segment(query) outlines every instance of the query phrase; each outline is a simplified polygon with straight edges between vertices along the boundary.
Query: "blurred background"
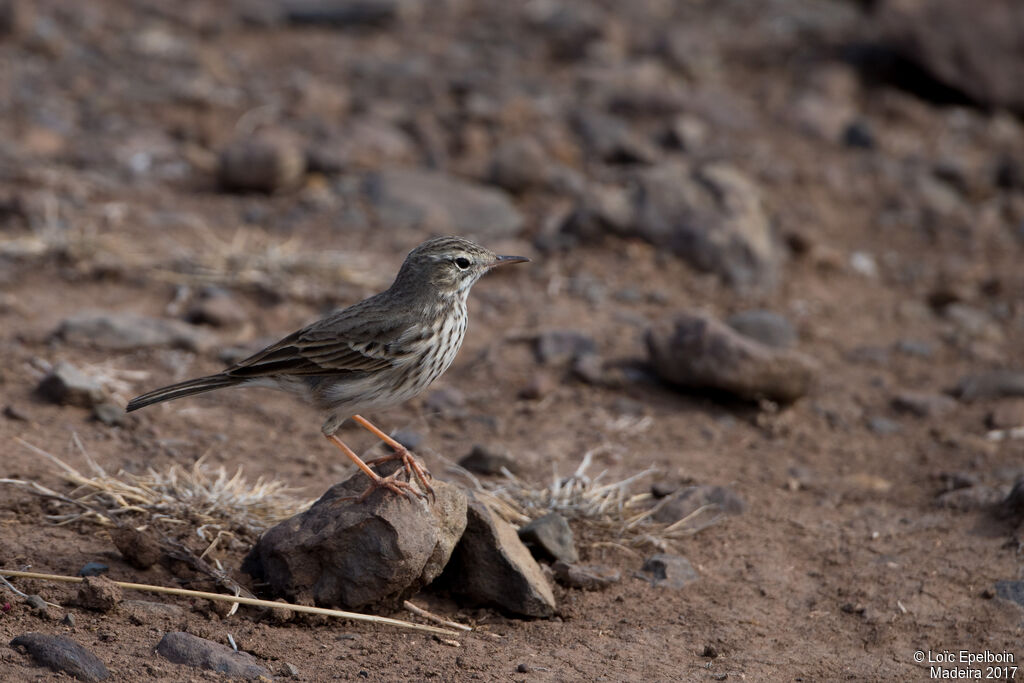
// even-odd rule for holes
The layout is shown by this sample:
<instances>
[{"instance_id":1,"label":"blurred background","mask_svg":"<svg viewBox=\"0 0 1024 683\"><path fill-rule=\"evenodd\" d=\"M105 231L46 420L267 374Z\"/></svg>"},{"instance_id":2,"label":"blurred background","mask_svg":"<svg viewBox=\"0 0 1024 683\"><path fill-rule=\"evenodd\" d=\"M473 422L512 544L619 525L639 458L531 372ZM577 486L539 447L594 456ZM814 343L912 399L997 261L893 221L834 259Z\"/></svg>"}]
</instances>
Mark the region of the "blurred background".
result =
<instances>
[{"instance_id":1,"label":"blurred background","mask_svg":"<svg viewBox=\"0 0 1024 683\"><path fill-rule=\"evenodd\" d=\"M654 466L656 496L693 484L729 487L737 514L684 548L702 578L698 589L666 594L629 578L611 592L575 597L560 628L524 624L515 643L466 655L484 673L519 651L545 658L553 675L630 674L654 651L689 643L675 664L643 663L655 679L726 656L718 670L763 680L781 672L819 677L911 675L913 650L956 646L1013 647L1019 631L1019 498L1024 412L1024 5L1014 0L630 0L438 0L0 1L0 428L5 476L53 481L51 466L13 438L82 464L71 434L110 472L205 461L278 477L313 497L349 471L319 435L320 418L288 397L259 391L214 394L124 416L124 400L159 385L213 371L323 314L386 288L409 249L438 233L468 236L498 252L530 255L533 263L488 276L471 293L469 334L454 367L428 394L378 419L418 450L435 474L476 451L482 477L507 464L543 483L574 470L585 453L618 478ZM39 525L34 498L0 490L0 532L13 562L41 565L40 547L56 547L49 569L74 572L96 547L88 537ZM396 663L383 650L365 657L414 677L415 653ZM586 557L628 567L636 557L593 548ZM433 665L454 666L442 650Z\"/></svg>"}]
</instances>

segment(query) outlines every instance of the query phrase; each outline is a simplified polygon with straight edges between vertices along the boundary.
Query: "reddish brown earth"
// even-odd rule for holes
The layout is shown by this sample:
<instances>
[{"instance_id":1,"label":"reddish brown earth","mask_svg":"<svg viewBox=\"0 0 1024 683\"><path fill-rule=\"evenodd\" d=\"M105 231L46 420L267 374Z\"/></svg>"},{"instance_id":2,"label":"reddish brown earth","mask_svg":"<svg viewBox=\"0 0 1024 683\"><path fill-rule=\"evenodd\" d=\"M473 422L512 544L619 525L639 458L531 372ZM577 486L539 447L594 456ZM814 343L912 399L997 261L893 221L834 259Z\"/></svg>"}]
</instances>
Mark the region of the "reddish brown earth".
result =
<instances>
[{"instance_id":1,"label":"reddish brown earth","mask_svg":"<svg viewBox=\"0 0 1024 683\"><path fill-rule=\"evenodd\" d=\"M0 680L56 679L5 644L24 632L65 633L94 652L118 680L217 680L217 674L182 669L153 654L162 633L181 629L224 643L228 634L276 674L292 663L303 680L832 680L927 679L915 650L1021 651L1021 608L995 595L996 582L1020 578L1019 529L995 507L1023 472L1024 440L986 440L992 411L1013 412L1012 398L959 402L947 413L919 418L893 409L892 397L902 391L945 392L972 371L1024 367L1023 179L997 174L1005 158L1024 164L1024 126L1010 112L928 100L857 72L843 47L871 41L871 19L854 3L628 3L590 4L601 36L578 59L559 60L519 3L456 0L374 27L295 26L282 19L243 20L257 3L39 2L23 27L0 34L0 384L3 404L26 419L0 418L2 477L31 479L66 490L51 465L17 442L18 438L84 469L73 433L108 472L206 462L282 479L313 498L350 471L319 433L320 417L289 397L259 390L218 393L143 410L116 428L91 420L86 409L52 405L34 395L41 361L149 372L120 397L223 367L216 351L103 351L50 338L61 319L85 308L181 317L170 305L192 262L216 251L244 254L275 243L306 257L339 252L348 269L284 277L309 287L274 295L230 277L222 284L244 312L240 326L212 329L221 347L269 340L387 286L407 250L439 229L437 225L383 226L358 193L361 173L394 166L431 164L456 176L485 180L492 151L506 137L535 135L549 155L593 181L623 183L618 169L588 158L565 113L574 99L590 107L604 69L641 60L659 65L682 96L677 111L625 113L633 131L653 144L657 159L720 160L740 169L758 185L782 256L777 284L738 291L637 238L615 237L552 248L554 232L572 199L558 192L528 191L513 199L526 218L520 232L487 241L497 252L529 254L534 262L482 279L470 296L471 325L460 357L433 389L458 389L466 398L465 415L451 418L425 409L428 395L374 418L423 435L420 453L437 477L476 443L508 448L538 487L573 470L587 451L602 446L597 466L616 478L653 465L663 481L726 485L746 500L746 511L675 545L701 576L681 591L657 588L633 576L651 549L630 552L592 543L611 540L578 527L583 561L619 568L624 579L602 593L556 588L559 615L531 622L429 595L417 599L435 611L502 637L465 636L457 648L421 634L351 623L269 625L247 612L226 619L169 597L186 610L176 618L93 613L71 606L74 589L35 581L16 582L75 613L74 627L41 619L4 588L11 610L0 614ZM574 329L593 336L603 357L645 359L643 333L651 320L698 308L721 315L767 307L794 321L801 349L822 364L816 388L792 406L753 405L640 381L613 389L584 383L560 366L541 367L526 339L548 329ZM181 581L163 567L137 571L119 557L105 529L45 524L46 505L18 488L0 488L0 566L72 575L89 560L107 563L113 579L172 585ZM341 168L305 175L298 188L269 195L222 194L210 174L219 150L254 119L289 131L304 145L338 153ZM681 111L705 125L706 135L683 151L658 147L658 132ZM617 428L625 396L651 418L643 432ZM554 386L540 401L516 398L538 373L550 375ZM870 129L874 145L866 149L842 143L850 121ZM357 126L383 123L393 144L371 144ZM10 246L37 238L48 248L13 255ZM244 548L221 552L224 566L237 571ZM364 451L373 440L352 429L344 435ZM950 479L972 484L947 494ZM670 35L682 56L662 46ZM867 254L876 271L857 268Z\"/></svg>"}]
</instances>

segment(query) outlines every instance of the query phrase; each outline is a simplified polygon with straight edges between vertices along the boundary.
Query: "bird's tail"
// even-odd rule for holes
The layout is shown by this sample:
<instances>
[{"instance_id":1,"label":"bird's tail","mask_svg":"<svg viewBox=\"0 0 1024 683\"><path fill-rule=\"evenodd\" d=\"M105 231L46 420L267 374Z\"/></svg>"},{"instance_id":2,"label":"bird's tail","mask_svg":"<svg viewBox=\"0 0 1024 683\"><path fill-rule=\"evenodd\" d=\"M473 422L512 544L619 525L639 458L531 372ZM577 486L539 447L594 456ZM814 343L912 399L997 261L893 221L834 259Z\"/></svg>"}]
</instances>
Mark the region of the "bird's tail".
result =
<instances>
[{"instance_id":1,"label":"bird's tail","mask_svg":"<svg viewBox=\"0 0 1024 683\"><path fill-rule=\"evenodd\" d=\"M126 413L157 403L180 398L238 384L244 380L223 374L218 374L194 379L163 387L134 398L126 405Z\"/></svg>"}]
</instances>

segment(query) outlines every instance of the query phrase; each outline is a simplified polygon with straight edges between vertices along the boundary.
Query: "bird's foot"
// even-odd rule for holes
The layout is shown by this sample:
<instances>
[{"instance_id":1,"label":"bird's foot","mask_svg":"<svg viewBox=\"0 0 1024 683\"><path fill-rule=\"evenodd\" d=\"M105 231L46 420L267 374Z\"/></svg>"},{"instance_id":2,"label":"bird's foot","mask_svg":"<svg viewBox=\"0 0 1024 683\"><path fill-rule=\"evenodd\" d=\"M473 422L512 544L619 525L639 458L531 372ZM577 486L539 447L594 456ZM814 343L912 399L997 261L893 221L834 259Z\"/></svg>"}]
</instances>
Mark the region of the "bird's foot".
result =
<instances>
[{"instance_id":1,"label":"bird's foot","mask_svg":"<svg viewBox=\"0 0 1024 683\"><path fill-rule=\"evenodd\" d=\"M427 498L426 494L418 490L409 483L395 479L396 476L400 470L397 470L386 477L380 477L378 474L375 479L371 479L370 485L358 496L351 496L339 499L341 501L349 501L354 500L358 503L362 503L377 490L384 489L393 493L408 496L411 500L420 497Z\"/></svg>"},{"instance_id":2,"label":"bird's foot","mask_svg":"<svg viewBox=\"0 0 1024 683\"><path fill-rule=\"evenodd\" d=\"M427 479L432 477L426 467L420 464L408 449L403 447L392 454L387 456L367 461L368 465L373 466L396 460L401 460L403 468L410 480L415 476L424 490L432 497L436 498L434 491L428 482Z\"/></svg>"}]
</instances>

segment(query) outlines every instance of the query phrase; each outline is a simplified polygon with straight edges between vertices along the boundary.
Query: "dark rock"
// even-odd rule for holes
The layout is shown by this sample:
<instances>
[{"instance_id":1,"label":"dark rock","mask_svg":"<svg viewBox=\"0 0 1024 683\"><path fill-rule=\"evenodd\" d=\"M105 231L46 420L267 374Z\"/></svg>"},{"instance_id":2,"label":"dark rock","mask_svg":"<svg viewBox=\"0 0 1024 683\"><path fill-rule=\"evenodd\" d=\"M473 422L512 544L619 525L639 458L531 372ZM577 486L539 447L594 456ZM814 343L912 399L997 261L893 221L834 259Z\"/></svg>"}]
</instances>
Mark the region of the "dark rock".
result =
<instances>
[{"instance_id":1,"label":"dark rock","mask_svg":"<svg viewBox=\"0 0 1024 683\"><path fill-rule=\"evenodd\" d=\"M900 353L908 356L912 356L920 358L931 358L934 354L933 346L929 343L924 341L908 339L898 341L896 348Z\"/></svg>"},{"instance_id":2,"label":"dark rock","mask_svg":"<svg viewBox=\"0 0 1024 683\"><path fill-rule=\"evenodd\" d=\"M466 529L442 578L443 585L449 586L453 592L476 603L497 605L512 613L533 617L551 617L555 612L555 598L542 571L511 525L498 517L482 503L474 501L468 507Z\"/></svg>"},{"instance_id":3,"label":"dark rock","mask_svg":"<svg viewBox=\"0 0 1024 683\"><path fill-rule=\"evenodd\" d=\"M521 399L533 401L539 400L550 394L556 387L554 380L551 375L545 372L538 372L533 375L528 383L520 389L517 395Z\"/></svg>"},{"instance_id":4,"label":"dark rock","mask_svg":"<svg viewBox=\"0 0 1024 683\"><path fill-rule=\"evenodd\" d=\"M728 317L725 322L736 331L767 346L775 348L785 348L793 346L796 342L797 336L795 328L786 317L769 310L749 310L734 314Z\"/></svg>"},{"instance_id":5,"label":"dark rock","mask_svg":"<svg viewBox=\"0 0 1024 683\"><path fill-rule=\"evenodd\" d=\"M156 652L171 662L197 668L210 670L233 677L253 680L262 677L270 678L270 672L258 663L257 659L248 653L235 651L229 647L185 632L172 632L164 635L156 648Z\"/></svg>"},{"instance_id":6,"label":"dark rock","mask_svg":"<svg viewBox=\"0 0 1024 683\"><path fill-rule=\"evenodd\" d=\"M618 382L606 371L604 359L596 353L588 353L579 356L573 361L572 368L573 375L579 379L589 384L597 386L614 385Z\"/></svg>"},{"instance_id":7,"label":"dark rock","mask_svg":"<svg viewBox=\"0 0 1024 683\"><path fill-rule=\"evenodd\" d=\"M3 414L5 418L12 420L24 422L29 422L30 418L26 413L16 406L8 405L3 408Z\"/></svg>"},{"instance_id":8,"label":"dark rock","mask_svg":"<svg viewBox=\"0 0 1024 683\"><path fill-rule=\"evenodd\" d=\"M69 612L66 613L61 621L61 624L67 627L71 628L75 628L77 624L77 621L73 613Z\"/></svg>"},{"instance_id":9,"label":"dark rock","mask_svg":"<svg viewBox=\"0 0 1024 683\"><path fill-rule=\"evenodd\" d=\"M848 123L843 133L842 140L847 147L870 150L875 148L876 144L876 139L871 127L866 121L859 120Z\"/></svg>"},{"instance_id":10,"label":"dark rock","mask_svg":"<svg viewBox=\"0 0 1024 683\"><path fill-rule=\"evenodd\" d=\"M592 109L580 109L574 117L574 126L591 154L602 161L615 164L652 163L657 157L657 151L652 143L634 131L628 122L617 117Z\"/></svg>"},{"instance_id":11,"label":"dark rock","mask_svg":"<svg viewBox=\"0 0 1024 683\"><path fill-rule=\"evenodd\" d=\"M892 397L892 405L896 410L922 418L934 418L949 414L956 408L957 404L955 400L945 395L926 392L908 391L903 391Z\"/></svg>"},{"instance_id":12,"label":"dark rock","mask_svg":"<svg viewBox=\"0 0 1024 683\"><path fill-rule=\"evenodd\" d=\"M986 417L986 425L991 429L1011 429L1024 426L1024 399L1012 399L1000 403L992 409Z\"/></svg>"},{"instance_id":13,"label":"dark rock","mask_svg":"<svg viewBox=\"0 0 1024 683\"><path fill-rule=\"evenodd\" d=\"M90 576L88 577L99 576L108 572L109 572L109 566L99 562L87 562L78 572L78 576L83 577Z\"/></svg>"},{"instance_id":14,"label":"dark rock","mask_svg":"<svg viewBox=\"0 0 1024 683\"><path fill-rule=\"evenodd\" d=\"M523 224L523 218L504 192L454 177L440 172L411 169L390 169L370 174L366 179L365 192L381 224L397 227L416 227L427 231L455 234L491 241L516 235Z\"/></svg>"},{"instance_id":15,"label":"dark rock","mask_svg":"<svg viewBox=\"0 0 1024 683\"><path fill-rule=\"evenodd\" d=\"M712 513L734 515L742 514L746 507L744 501L734 492L730 489L722 486L700 485L684 488L663 500L651 517L655 521L667 524L671 524L687 517L704 507L708 507Z\"/></svg>"},{"instance_id":16,"label":"dark rock","mask_svg":"<svg viewBox=\"0 0 1024 683\"><path fill-rule=\"evenodd\" d=\"M104 401L93 407L92 416L94 419L108 426L122 426L127 423L128 419L127 414L122 406L111 401Z\"/></svg>"},{"instance_id":17,"label":"dark rock","mask_svg":"<svg viewBox=\"0 0 1024 683\"><path fill-rule=\"evenodd\" d=\"M560 228L562 234L585 241L597 241L607 234L613 234L627 236L634 234L635 208L631 194L624 188L612 185L595 185L588 186L586 192L579 198L575 207L567 215Z\"/></svg>"},{"instance_id":18,"label":"dark rock","mask_svg":"<svg viewBox=\"0 0 1024 683\"><path fill-rule=\"evenodd\" d=\"M186 314L185 318L187 322L198 325L208 325L219 328L228 328L240 326L247 321L248 317L245 311L236 299L225 292L217 291L202 297Z\"/></svg>"},{"instance_id":19,"label":"dark rock","mask_svg":"<svg viewBox=\"0 0 1024 683\"><path fill-rule=\"evenodd\" d=\"M996 399L1011 397L1024 397L1024 371L1004 370L995 370L976 373L968 375L962 378L953 392L960 400L967 402L978 400Z\"/></svg>"},{"instance_id":20,"label":"dark rock","mask_svg":"<svg viewBox=\"0 0 1024 683\"><path fill-rule=\"evenodd\" d=\"M227 191L272 193L277 191L291 189L299 185L306 171L306 156L302 146L287 134L269 132L231 142L222 152L219 159L218 178L221 187Z\"/></svg>"},{"instance_id":21,"label":"dark rock","mask_svg":"<svg viewBox=\"0 0 1024 683\"><path fill-rule=\"evenodd\" d=\"M57 337L70 344L115 351L127 351L145 348L164 347L183 348L187 350L201 352L213 346L217 338L202 329L180 321L148 317L128 312L84 311L63 320L55 332Z\"/></svg>"},{"instance_id":22,"label":"dark rock","mask_svg":"<svg viewBox=\"0 0 1024 683\"><path fill-rule=\"evenodd\" d=\"M572 531L566 519L555 511L533 520L518 530L519 537L536 557L555 561L562 561L570 564L577 562L579 558Z\"/></svg>"},{"instance_id":23,"label":"dark rock","mask_svg":"<svg viewBox=\"0 0 1024 683\"><path fill-rule=\"evenodd\" d=\"M647 330L646 339L653 368L663 380L685 387L719 389L749 400L764 398L785 403L794 401L807 393L813 384L818 366L814 360L795 350L770 348L738 333L722 323L702 314L684 313L654 325Z\"/></svg>"},{"instance_id":24,"label":"dark rock","mask_svg":"<svg viewBox=\"0 0 1024 683\"><path fill-rule=\"evenodd\" d=\"M1019 606L1024 607L1024 581L1018 580L1002 580L996 582L995 591L996 596L1000 598L1014 603Z\"/></svg>"},{"instance_id":25,"label":"dark rock","mask_svg":"<svg viewBox=\"0 0 1024 683\"><path fill-rule=\"evenodd\" d=\"M935 503L941 507L962 511L971 511L991 508L1004 500L1004 495L997 489L987 485L980 485L958 488L938 494Z\"/></svg>"},{"instance_id":26,"label":"dark rock","mask_svg":"<svg viewBox=\"0 0 1024 683\"><path fill-rule=\"evenodd\" d=\"M77 603L84 608L102 612L108 612L116 608L122 599L122 589L111 580L101 576L85 576L77 594Z\"/></svg>"},{"instance_id":27,"label":"dark rock","mask_svg":"<svg viewBox=\"0 0 1024 683\"><path fill-rule=\"evenodd\" d=\"M14 638L9 645L14 648L24 648L37 664L58 672L65 673L79 680L89 682L106 680L110 674L105 665L91 652L75 641L64 636L57 636L38 633L27 633Z\"/></svg>"},{"instance_id":28,"label":"dark rock","mask_svg":"<svg viewBox=\"0 0 1024 683\"><path fill-rule=\"evenodd\" d=\"M641 570L645 579L655 586L677 589L681 589L697 580L700 576L685 557L669 554L656 554L646 560Z\"/></svg>"},{"instance_id":29,"label":"dark rock","mask_svg":"<svg viewBox=\"0 0 1024 683\"><path fill-rule=\"evenodd\" d=\"M407 449L414 450L420 446L423 441L423 435L415 430L409 429L397 429L391 433L391 437Z\"/></svg>"},{"instance_id":30,"label":"dark rock","mask_svg":"<svg viewBox=\"0 0 1024 683\"><path fill-rule=\"evenodd\" d=\"M157 540L147 533L126 526L111 530L111 536L116 547L126 561L137 569L146 569L154 565L161 559L163 552Z\"/></svg>"},{"instance_id":31,"label":"dark rock","mask_svg":"<svg viewBox=\"0 0 1024 683\"><path fill-rule=\"evenodd\" d=\"M34 21L34 4L28 0L0 0L0 38L11 36L16 37L24 35L30 31Z\"/></svg>"},{"instance_id":32,"label":"dark rock","mask_svg":"<svg viewBox=\"0 0 1024 683\"><path fill-rule=\"evenodd\" d=\"M538 361L543 364L557 364L569 362L585 354L592 354L596 352L596 342L594 338L582 332L571 330L550 330L539 334L535 339L535 351Z\"/></svg>"},{"instance_id":33,"label":"dark rock","mask_svg":"<svg viewBox=\"0 0 1024 683\"><path fill-rule=\"evenodd\" d=\"M1019 515L1024 514L1024 477L1016 481L1011 490L1004 499L1001 504L1002 510L1006 515Z\"/></svg>"},{"instance_id":34,"label":"dark rock","mask_svg":"<svg viewBox=\"0 0 1024 683\"><path fill-rule=\"evenodd\" d=\"M73 405L90 408L102 401L105 393L101 384L96 380L66 362L59 362L39 384L36 390L40 396L54 403L66 405Z\"/></svg>"},{"instance_id":35,"label":"dark rock","mask_svg":"<svg viewBox=\"0 0 1024 683\"><path fill-rule=\"evenodd\" d=\"M466 399L463 393L454 387L445 387L429 392L424 401L424 409L428 414L437 415L448 418L458 418L466 415Z\"/></svg>"},{"instance_id":36,"label":"dark rock","mask_svg":"<svg viewBox=\"0 0 1024 683\"><path fill-rule=\"evenodd\" d=\"M400 603L440 574L466 525L466 498L460 489L437 480L431 482L437 496L427 501L378 490L361 503L343 498L358 496L368 485L365 475L358 473L349 479L332 487L308 510L277 525L266 532L246 559L243 569L267 583L272 592L295 601L352 609L368 606L389 606ZM399 465L393 462L381 466L383 476Z\"/></svg>"},{"instance_id":37,"label":"dark rock","mask_svg":"<svg viewBox=\"0 0 1024 683\"><path fill-rule=\"evenodd\" d=\"M636 177L632 219L625 233L639 236L657 246L669 249L698 269L715 273L734 286L770 285L775 281L779 264L779 256L771 235L769 220L763 208L759 190L755 183L733 167L719 163L692 168L681 162L671 162L642 171Z\"/></svg>"},{"instance_id":38,"label":"dark rock","mask_svg":"<svg viewBox=\"0 0 1024 683\"><path fill-rule=\"evenodd\" d=\"M1020 68L1024 60L1024 6L1014 0L991 0L985 3L984 12L977 12L973 5L955 0L889 0L882 3L878 16L879 33L883 42L905 59L917 65L937 81L967 100L992 108L1003 107L1024 113L1024 94L1020 87Z\"/></svg>"},{"instance_id":39,"label":"dark rock","mask_svg":"<svg viewBox=\"0 0 1024 683\"><path fill-rule=\"evenodd\" d=\"M897 433L902 429L899 423L885 417L879 416L872 416L867 419L867 426L870 431L877 435L884 436Z\"/></svg>"},{"instance_id":40,"label":"dark rock","mask_svg":"<svg viewBox=\"0 0 1024 683\"><path fill-rule=\"evenodd\" d=\"M555 578L559 583L567 587L584 590L602 590L615 583L619 582L622 574L617 570L607 567L595 565L583 565L571 564L561 561L556 561L551 565Z\"/></svg>"},{"instance_id":41,"label":"dark rock","mask_svg":"<svg viewBox=\"0 0 1024 683\"><path fill-rule=\"evenodd\" d=\"M552 57L557 60L566 61L575 61L585 57L590 46L605 35L605 21L595 5L566 2L543 2L526 4L527 18L531 27L538 31L544 36Z\"/></svg>"},{"instance_id":42,"label":"dark rock","mask_svg":"<svg viewBox=\"0 0 1024 683\"><path fill-rule=\"evenodd\" d=\"M498 450L492 447L476 444L466 456L459 460L458 464L471 472L490 476L501 474L502 467L513 473L518 471L518 463L504 450Z\"/></svg>"},{"instance_id":43,"label":"dark rock","mask_svg":"<svg viewBox=\"0 0 1024 683\"><path fill-rule=\"evenodd\" d=\"M536 139L525 137L519 137L503 142L495 152L490 164L489 177L491 182L513 193L542 189L560 193L572 192L582 186L582 181L575 177L575 172L552 159Z\"/></svg>"},{"instance_id":44,"label":"dark rock","mask_svg":"<svg viewBox=\"0 0 1024 683\"><path fill-rule=\"evenodd\" d=\"M342 28L384 28L394 23L401 15L403 4L400 0L287 0L284 4L284 16L290 23L303 25L307 24L324 25Z\"/></svg>"}]
</instances>

